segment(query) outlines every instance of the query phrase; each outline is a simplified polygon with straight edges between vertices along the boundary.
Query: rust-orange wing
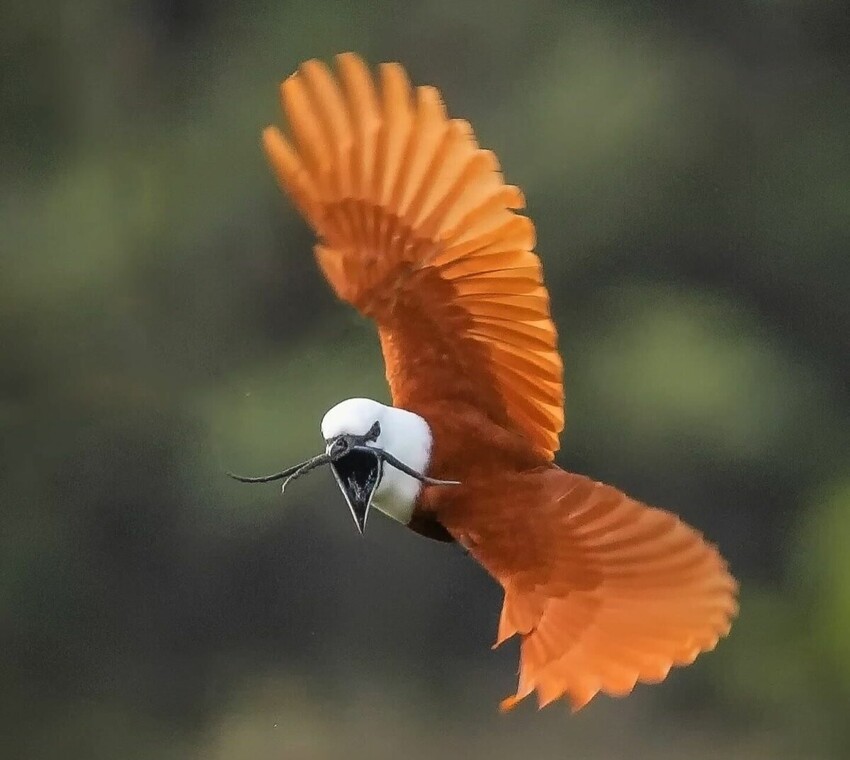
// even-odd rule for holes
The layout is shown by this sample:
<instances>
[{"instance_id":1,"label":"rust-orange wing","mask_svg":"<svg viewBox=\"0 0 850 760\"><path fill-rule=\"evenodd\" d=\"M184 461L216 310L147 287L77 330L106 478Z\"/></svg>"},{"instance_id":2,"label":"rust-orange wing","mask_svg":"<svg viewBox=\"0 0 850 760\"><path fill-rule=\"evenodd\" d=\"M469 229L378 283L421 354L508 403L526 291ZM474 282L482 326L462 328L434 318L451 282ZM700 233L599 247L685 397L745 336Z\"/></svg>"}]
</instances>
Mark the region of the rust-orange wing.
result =
<instances>
[{"instance_id":1,"label":"rust-orange wing","mask_svg":"<svg viewBox=\"0 0 850 760\"><path fill-rule=\"evenodd\" d=\"M508 709L536 689L540 706L566 696L577 711L600 691L616 697L629 694L637 682L661 682L672 666L690 664L700 652L711 650L729 630L737 608L737 585L717 549L673 514L641 504L612 487L554 467L493 482L485 493L468 502L461 499L438 516L445 526L501 584L506 592L496 645L517 633L522 637L518 693L502 702Z\"/></svg>"},{"instance_id":2,"label":"rust-orange wing","mask_svg":"<svg viewBox=\"0 0 850 760\"><path fill-rule=\"evenodd\" d=\"M495 155L479 148L468 122L448 118L438 91L431 87L411 88L403 67L393 63L381 64L377 85L362 60L351 53L337 56L337 77L319 61L307 61L281 85L282 104L292 132L289 139L273 126L264 130L264 147L280 183L318 235L316 258L337 295L377 322L394 404L413 409L429 401L449 399L472 404L501 426L523 434L541 455L552 460L563 424L562 366L538 257L532 251L535 236L532 221L514 212L525 204L519 188L504 184Z\"/></svg>"}]
</instances>

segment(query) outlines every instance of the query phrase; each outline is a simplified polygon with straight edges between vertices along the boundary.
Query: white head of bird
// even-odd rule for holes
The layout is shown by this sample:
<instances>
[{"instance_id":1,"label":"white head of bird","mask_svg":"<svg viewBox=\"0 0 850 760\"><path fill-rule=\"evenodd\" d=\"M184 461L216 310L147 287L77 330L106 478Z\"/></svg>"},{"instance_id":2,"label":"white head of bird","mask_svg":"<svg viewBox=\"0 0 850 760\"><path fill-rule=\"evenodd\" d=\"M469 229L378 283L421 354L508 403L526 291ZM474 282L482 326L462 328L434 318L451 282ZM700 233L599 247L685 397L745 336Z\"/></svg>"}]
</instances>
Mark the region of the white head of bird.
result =
<instances>
[{"instance_id":1,"label":"white head of bird","mask_svg":"<svg viewBox=\"0 0 850 760\"><path fill-rule=\"evenodd\" d=\"M362 532L371 502L383 513L404 524L410 521L418 494L422 487L421 481L382 461L379 455L369 453L369 449L389 453L415 471L424 474L429 462L432 442L430 427L422 417L406 410L387 406L371 399L353 398L341 402L330 409L322 419L321 430L327 446L326 452L332 456L339 451L349 451L330 464L338 484L351 510L356 524ZM360 441L367 451L357 448Z\"/></svg>"},{"instance_id":2,"label":"white head of bird","mask_svg":"<svg viewBox=\"0 0 850 760\"><path fill-rule=\"evenodd\" d=\"M430 478L425 474L429 465L432 443L431 428L421 416L403 409L385 405L371 399L351 398L337 404L326 413L321 422L321 430L326 446L324 452L295 466L269 476L253 477L230 475L243 482L265 482L284 479L283 489L293 480L319 466L329 464L358 529L362 534L372 503L381 512L405 525L411 520L418 495L424 485L457 485L457 481L447 481Z\"/></svg>"}]
</instances>

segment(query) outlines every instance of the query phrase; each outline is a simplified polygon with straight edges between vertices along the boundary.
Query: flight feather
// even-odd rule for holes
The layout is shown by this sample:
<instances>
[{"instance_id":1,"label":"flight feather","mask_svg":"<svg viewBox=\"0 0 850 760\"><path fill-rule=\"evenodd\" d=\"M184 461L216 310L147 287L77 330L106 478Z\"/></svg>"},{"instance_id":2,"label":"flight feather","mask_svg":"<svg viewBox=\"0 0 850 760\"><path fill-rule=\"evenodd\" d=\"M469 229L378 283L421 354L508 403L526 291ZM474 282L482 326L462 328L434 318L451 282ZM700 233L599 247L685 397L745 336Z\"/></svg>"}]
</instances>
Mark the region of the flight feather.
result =
<instances>
[{"instance_id":1,"label":"flight feather","mask_svg":"<svg viewBox=\"0 0 850 760\"><path fill-rule=\"evenodd\" d=\"M439 398L472 402L498 424L522 434L543 457L553 459L564 423L562 366L539 259L533 252L536 236L530 219L516 212L525 205L521 190L504 182L494 153L479 148L469 123L448 117L439 93L434 87L412 87L402 66L392 63L380 65L377 82L359 56L348 53L337 56L336 74L319 61L307 61L281 85L282 106L290 128L288 137L276 127L267 127L262 142L279 181L318 235L315 257L337 295L377 322L394 404L412 409Z\"/></svg>"},{"instance_id":2,"label":"flight feather","mask_svg":"<svg viewBox=\"0 0 850 760\"><path fill-rule=\"evenodd\" d=\"M716 548L672 513L642 504L610 486L554 467L542 471L506 476L478 486L476 499L459 494L440 513L441 522L504 587L505 596L496 645L517 634L522 639L518 693L502 702L507 709L536 690L540 706L565 696L577 710L600 691L616 697L630 693L636 683L662 681L672 666L690 664L699 653L712 649L728 632L737 609L737 584ZM533 512L517 507L517 503L533 505Z\"/></svg>"}]
</instances>

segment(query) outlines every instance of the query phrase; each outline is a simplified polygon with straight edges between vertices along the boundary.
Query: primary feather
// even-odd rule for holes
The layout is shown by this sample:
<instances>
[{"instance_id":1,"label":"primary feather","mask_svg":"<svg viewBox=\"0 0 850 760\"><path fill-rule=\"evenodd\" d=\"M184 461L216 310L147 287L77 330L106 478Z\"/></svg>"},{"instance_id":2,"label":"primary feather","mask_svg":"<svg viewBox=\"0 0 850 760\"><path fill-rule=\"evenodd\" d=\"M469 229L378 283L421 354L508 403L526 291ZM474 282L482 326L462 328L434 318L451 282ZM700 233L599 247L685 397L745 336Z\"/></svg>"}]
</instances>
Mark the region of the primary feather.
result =
<instances>
[{"instance_id":1,"label":"primary feather","mask_svg":"<svg viewBox=\"0 0 850 760\"><path fill-rule=\"evenodd\" d=\"M507 709L536 689L540 706L566 695L577 710L600 691L616 697L628 694L637 682L662 681L672 666L690 664L700 652L710 650L728 632L737 607L735 596L737 586L718 551L672 513L643 505L612 487L553 467L539 473L507 475L478 485L476 498L465 494L448 494L451 503L440 512L444 525L504 587L505 596L496 645L518 633L522 638L520 674L517 695L502 702ZM517 502L533 507L533 516L517 508Z\"/></svg>"},{"instance_id":2,"label":"primary feather","mask_svg":"<svg viewBox=\"0 0 850 760\"><path fill-rule=\"evenodd\" d=\"M532 221L514 212L525 205L520 189L504 183L494 154L479 149L468 122L448 118L438 91L431 87L412 88L400 64L382 64L377 87L361 58L349 53L337 57L338 81L323 63L308 60L281 85L282 104L292 131L291 140L274 126L264 132L264 147L279 179L320 238L315 250L318 262L338 296L377 321L394 405L412 406L430 399L441 376L440 395L476 402L497 423L525 435L531 445L552 460L563 425L562 367L538 257L532 251L535 239ZM416 378L429 376L428 386Z\"/></svg>"}]
</instances>

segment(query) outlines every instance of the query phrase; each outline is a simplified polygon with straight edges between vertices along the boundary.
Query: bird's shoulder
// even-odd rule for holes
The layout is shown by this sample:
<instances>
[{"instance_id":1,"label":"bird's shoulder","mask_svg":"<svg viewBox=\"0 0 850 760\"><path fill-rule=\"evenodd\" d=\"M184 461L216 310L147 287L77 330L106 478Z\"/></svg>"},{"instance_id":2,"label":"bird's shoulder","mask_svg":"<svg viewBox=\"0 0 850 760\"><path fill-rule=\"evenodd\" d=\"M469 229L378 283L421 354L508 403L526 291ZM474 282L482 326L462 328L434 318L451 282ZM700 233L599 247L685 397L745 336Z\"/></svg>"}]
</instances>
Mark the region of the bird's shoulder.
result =
<instances>
[{"instance_id":1,"label":"bird's shoulder","mask_svg":"<svg viewBox=\"0 0 850 760\"><path fill-rule=\"evenodd\" d=\"M432 447L429 465L429 474L436 478L457 480L474 477L487 477L496 472L526 472L542 466L551 466L549 460L531 445L526 437L516 431L502 427L473 405L443 401L434 401L412 410L424 418L430 427L432 435Z\"/></svg>"}]
</instances>

